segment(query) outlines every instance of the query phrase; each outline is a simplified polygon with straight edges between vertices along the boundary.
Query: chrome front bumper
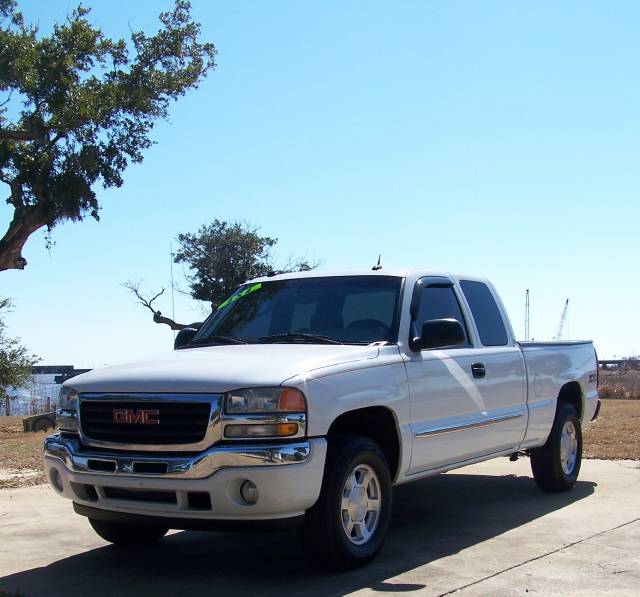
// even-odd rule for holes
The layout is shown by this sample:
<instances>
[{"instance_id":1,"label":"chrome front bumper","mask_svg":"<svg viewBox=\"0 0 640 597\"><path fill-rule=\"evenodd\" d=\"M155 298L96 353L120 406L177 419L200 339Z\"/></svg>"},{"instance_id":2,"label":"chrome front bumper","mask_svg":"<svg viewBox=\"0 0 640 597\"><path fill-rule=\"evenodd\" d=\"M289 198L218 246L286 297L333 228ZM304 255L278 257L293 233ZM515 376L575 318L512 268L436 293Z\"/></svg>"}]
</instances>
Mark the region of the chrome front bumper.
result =
<instances>
[{"instance_id":1,"label":"chrome front bumper","mask_svg":"<svg viewBox=\"0 0 640 597\"><path fill-rule=\"evenodd\" d=\"M233 467L273 466L305 463L309 458L311 447L309 441L298 441L294 443L263 445L232 445L213 447L194 455L183 456L159 455L153 452L145 453L118 452L87 448L76 438L64 437L60 433L44 438L44 455L62 460L68 470L74 472L107 475L185 479L204 479L222 469Z\"/></svg>"},{"instance_id":2,"label":"chrome front bumper","mask_svg":"<svg viewBox=\"0 0 640 597\"><path fill-rule=\"evenodd\" d=\"M301 516L316 502L321 490L327 445L325 438L313 438L293 443L258 445L237 444L213 447L196 454L102 450L84 446L78 438L63 437L59 434L45 438L44 464L46 475L54 492L81 506L113 513L186 519L227 520L269 520ZM259 500L254 506L243 501L240 490L246 480L253 482L259 490ZM194 492L198 496L208 495L206 507L191 504Z\"/></svg>"}]
</instances>

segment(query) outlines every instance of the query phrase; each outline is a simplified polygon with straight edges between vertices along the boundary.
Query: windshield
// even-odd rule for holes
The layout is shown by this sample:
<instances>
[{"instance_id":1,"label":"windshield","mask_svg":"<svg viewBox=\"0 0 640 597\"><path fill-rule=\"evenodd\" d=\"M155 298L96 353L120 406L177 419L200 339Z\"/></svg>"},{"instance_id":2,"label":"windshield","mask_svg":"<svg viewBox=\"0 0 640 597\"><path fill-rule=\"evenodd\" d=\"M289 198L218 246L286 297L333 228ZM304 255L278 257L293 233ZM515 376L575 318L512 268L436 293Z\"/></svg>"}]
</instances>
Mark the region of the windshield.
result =
<instances>
[{"instance_id":1,"label":"windshield","mask_svg":"<svg viewBox=\"0 0 640 597\"><path fill-rule=\"evenodd\" d=\"M397 309L402 279L397 276L363 276L315 277L261 282L242 286L206 320L190 346L201 345L208 343L261 342L366 344L378 341L397 342Z\"/></svg>"}]
</instances>

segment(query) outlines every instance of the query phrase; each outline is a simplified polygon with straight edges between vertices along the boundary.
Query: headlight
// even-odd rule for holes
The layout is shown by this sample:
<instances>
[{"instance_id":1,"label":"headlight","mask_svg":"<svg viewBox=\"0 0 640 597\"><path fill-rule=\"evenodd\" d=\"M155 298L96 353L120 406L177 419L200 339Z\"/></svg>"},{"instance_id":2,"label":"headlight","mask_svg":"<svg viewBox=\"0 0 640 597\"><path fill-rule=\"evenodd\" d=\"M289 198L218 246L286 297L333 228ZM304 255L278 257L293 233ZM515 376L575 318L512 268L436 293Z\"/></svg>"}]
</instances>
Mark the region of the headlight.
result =
<instances>
[{"instance_id":1,"label":"headlight","mask_svg":"<svg viewBox=\"0 0 640 597\"><path fill-rule=\"evenodd\" d=\"M300 437L306 433L306 400L302 392L294 388L274 387L276 388L252 388L233 391L226 394L224 400L224 437L231 439Z\"/></svg>"},{"instance_id":2,"label":"headlight","mask_svg":"<svg viewBox=\"0 0 640 597\"><path fill-rule=\"evenodd\" d=\"M56 415L56 426L61 431L78 432L78 395L77 391L69 387L63 386L60 391L58 397Z\"/></svg>"},{"instance_id":3,"label":"headlight","mask_svg":"<svg viewBox=\"0 0 640 597\"><path fill-rule=\"evenodd\" d=\"M248 414L306 412L306 401L303 393L294 388L279 387L277 388L257 388L237 390L227 393L225 397L225 413L230 414Z\"/></svg>"}]
</instances>

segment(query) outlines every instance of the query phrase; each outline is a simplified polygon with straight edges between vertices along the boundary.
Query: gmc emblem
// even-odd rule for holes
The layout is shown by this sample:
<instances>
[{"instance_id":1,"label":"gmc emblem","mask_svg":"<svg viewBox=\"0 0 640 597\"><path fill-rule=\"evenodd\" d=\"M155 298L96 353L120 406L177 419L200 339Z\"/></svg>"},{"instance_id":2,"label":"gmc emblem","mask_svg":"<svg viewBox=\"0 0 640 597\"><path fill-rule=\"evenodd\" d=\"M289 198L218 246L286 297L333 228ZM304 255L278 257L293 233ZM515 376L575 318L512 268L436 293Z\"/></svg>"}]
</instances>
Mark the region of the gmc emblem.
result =
<instances>
[{"instance_id":1,"label":"gmc emblem","mask_svg":"<svg viewBox=\"0 0 640 597\"><path fill-rule=\"evenodd\" d=\"M159 415L159 410L155 409L141 409L137 410L129 409L113 409L113 423L122 424L139 424L143 425L150 424L160 424Z\"/></svg>"}]
</instances>

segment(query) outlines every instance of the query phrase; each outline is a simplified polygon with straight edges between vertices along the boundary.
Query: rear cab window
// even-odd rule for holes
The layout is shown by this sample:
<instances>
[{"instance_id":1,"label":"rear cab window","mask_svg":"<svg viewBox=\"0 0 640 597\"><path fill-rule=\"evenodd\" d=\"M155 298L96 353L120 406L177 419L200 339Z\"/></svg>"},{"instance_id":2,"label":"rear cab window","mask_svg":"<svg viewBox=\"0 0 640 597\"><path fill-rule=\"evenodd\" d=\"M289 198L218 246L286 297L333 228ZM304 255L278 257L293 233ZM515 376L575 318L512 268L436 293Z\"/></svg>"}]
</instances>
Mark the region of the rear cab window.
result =
<instances>
[{"instance_id":1,"label":"rear cab window","mask_svg":"<svg viewBox=\"0 0 640 597\"><path fill-rule=\"evenodd\" d=\"M460 280L460 286L468 304L476 324L481 343L485 346L504 346L508 344L508 336L502 316L494 297L488 286L482 282L467 280Z\"/></svg>"}]
</instances>

